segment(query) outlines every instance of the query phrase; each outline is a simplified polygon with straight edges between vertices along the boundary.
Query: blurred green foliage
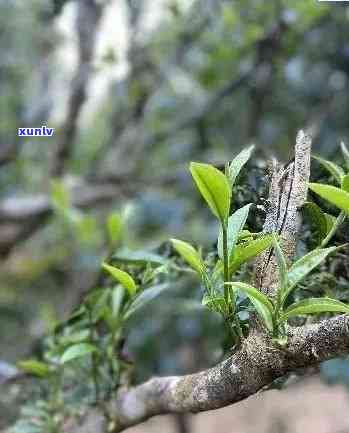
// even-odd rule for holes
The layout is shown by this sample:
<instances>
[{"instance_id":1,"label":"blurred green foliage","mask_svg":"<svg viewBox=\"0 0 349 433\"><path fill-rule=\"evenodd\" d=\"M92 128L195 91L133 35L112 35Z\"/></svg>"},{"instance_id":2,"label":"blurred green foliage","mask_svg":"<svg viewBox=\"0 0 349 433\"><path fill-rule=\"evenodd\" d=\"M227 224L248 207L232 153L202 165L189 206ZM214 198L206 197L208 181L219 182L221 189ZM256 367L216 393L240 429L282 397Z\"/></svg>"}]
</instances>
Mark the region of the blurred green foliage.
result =
<instances>
[{"instance_id":1,"label":"blurred green foliage","mask_svg":"<svg viewBox=\"0 0 349 433\"><path fill-rule=\"evenodd\" d=\"M343 3L321 3L314 1L259 0L191 1L165 1L155 5L145 1L122 1L129 45L126 52L121 52L114 43L94 59L90 80L98 78L105 83L112 68L117 68L126 56L128 73L106 83L107 90L95 105L92 85L86 103L90 110L79 120L77 131L69 145L72 150L63 176L56 180L50 174L50 164L65 125L72 74L59 51L66 48L66 38L77 38L74 20L71 37L64 34L58 24L63 15L75 12L80 1L2 0L0 4L0 153L10 147L9 157L0 169L0 198L20 198L43 193L54 209L25 242L20 242L3 261L0 285L0 350L2 360L12 363L29 356L41 357L46 343L42 339L58 321L66 320L84 292L105 282L99 275L100 263L114 253L138 249L167 256L171 250L167 238L178 237L202 245L205 253L215 247L217 226L192 185L187 168L190 160L221 165L251 143L256 145L256 157L242 170L232 201L232 208L237 209L252 202L261 206L266 195L265 161L273 152L285 162L291 157L296 130L310 127L314 136L314 152L343 166L338 145L341 140L348 143L349 7ZM135 315L128 330L127 349L133 357L142 360L135 374L138 381L153 373L177 373L212 364L221 356L225 338L223 322L215 315L196 308L203 292L199 283L189 272L181 281L151 304L146 318ZM297 295L300 299L308 294L334 297L346 301L349 295L348 259L339 251L306 279ZM85 184L102 187L110 180L120 194L82 209L73 202L71 190ZM17 127L40 126L45 123L56 128L53 139L17 137ZM298 256L316 246L311 220L307 220L299 247ZM313 161L313 182L335 184L332 177L317 161ZM247 220L247 228L253 233L261 230L264 214L260 207ZM148 31L146 7L161 8L160 20ZM311 199L332 216L338 216L337 210L314 194ZM335 245L349 242L347 225L334 238ZM7 396L0 417L0 426L7 424L7 408L14 403ZM192 366L186 354L192 345L200 356ZM239 272L242 278L250 273L247 266ZM122 221L126 221L120 237L116 236ZM32 220L28 217L22 224L29 227ZM14 391L14 402L22 397ZM103 20L97 32L103 34ZM10 417L15 418L18 412L11 410Z\"/></svg>"}]
</instances>

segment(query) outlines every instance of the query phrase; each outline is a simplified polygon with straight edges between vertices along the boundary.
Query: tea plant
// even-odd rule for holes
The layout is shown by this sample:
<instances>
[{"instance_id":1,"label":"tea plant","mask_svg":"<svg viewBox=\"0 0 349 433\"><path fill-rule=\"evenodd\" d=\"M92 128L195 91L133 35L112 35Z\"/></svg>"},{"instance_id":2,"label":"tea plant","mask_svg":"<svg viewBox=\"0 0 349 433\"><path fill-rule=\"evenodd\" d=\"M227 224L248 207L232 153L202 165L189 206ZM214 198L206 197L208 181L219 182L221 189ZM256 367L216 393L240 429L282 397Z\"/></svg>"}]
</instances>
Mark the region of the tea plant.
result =
<instances>
[{"instance_id":1,"label":"tea plant","mask_svg":"<svg viewBox=\"0 0 349 433\"><path fill-rule=\"evenodd\" d=\"M199 278L205 291L201 305L222 316L230 339L229 346L237 350L248 333L252 323L258 316L266 332L277 346L287 346L287 321L295 316L328 313L349 313L349 305L331 297L313 297L295 300L295 294L302 281L327 258L343 247L327 246L349 213L349 152L342 143L342 152L346 162L347 170L320 158L316 158L331 174L339 186L311 183L309 189L341 210L337 218L325 212L315 203L307 202L305 208L318 233L318 246L290 265L283 254L282 237L275 233L252 232L246 227L249 214L256 209L256 204L250 203L237 209L231 209L238 176L252 154L253 147L243 150L233 161L226 165L224 173L212 165L192 162L190 169L194 182L219 224L216 251L205 254L184 240L171 239L171 245L182 261L172 255L160 255L156 252L131 251L118 248L124 225L123 217L118 214L111 214L107 219L105 230L108 237L108 249L105 260L101 263L100 285L89 292L67 321L55 325L51 336L47 338L43 359L22 361L19 366L22 370L43 380L42 398L25 408L21 419L11 431L16 432L58 433L62 430L65 419L73 415L79 415L86 405L97 405L103 408L103 403L116 393L117 389L130 381L134 364L124 353L125 330L130 318L168 288L184 272L194 272ZM241 274L240 269L257 256L268 249L273 251L276 258L278 273L278 285L276 294L272 299L248 282L236 281ZM87 219L73 209L60 185L56 184L54 188L54 201L57 212L67 224L84 233ZM190 268L183 266L181 261L185 262Z\"/></svg>"},{"instance_id":2,"label":"tea plant","mask_svg":"<svg viewBox=\"0 0 349 433\"><path fill-rule=\"evenodd\" d=\"M248 159L252 149L250 148L238 155L226 169L224 174L212 166L205 164L191 163L191 171L196 185L215 216L219 219L221 227L217 245L219 258L212 268L207 267L199 252L185 242L173 239L173 244L178 252L201 277L206 290L203 304L222 315L237 345L243 337L243 331L239 313L238 293L242 292L249 298L267 329L279 343L285 343L285 322L295 316L328 312L349 313L349 307L343 302L327 297L305 299L288 305L290 296L305 277L332 253L336 251L337 247L321 248L327 245L340 225L349 213L348 174L340 167L333 163L317 157L316 159L324 165L341 185L341 189L329 185L309 184L310 188L339 208L341 212L337 218L325 213L314 203L307 203L307 207L311 212L311 216L318 219L317 223L322 229L320 246L294 263L288 269L277 234L250 233L244 229L248 214L252 204L246 205L229 216L230 203L235 180L241 169ZM271 243L277 259L279 275L279 284L276 299L270 299L258 289L243 282L231 281L234 272L246 261L270 247ZM348 165L348 150L342 143L342 151Z\"/></svg>"}]
</instances>

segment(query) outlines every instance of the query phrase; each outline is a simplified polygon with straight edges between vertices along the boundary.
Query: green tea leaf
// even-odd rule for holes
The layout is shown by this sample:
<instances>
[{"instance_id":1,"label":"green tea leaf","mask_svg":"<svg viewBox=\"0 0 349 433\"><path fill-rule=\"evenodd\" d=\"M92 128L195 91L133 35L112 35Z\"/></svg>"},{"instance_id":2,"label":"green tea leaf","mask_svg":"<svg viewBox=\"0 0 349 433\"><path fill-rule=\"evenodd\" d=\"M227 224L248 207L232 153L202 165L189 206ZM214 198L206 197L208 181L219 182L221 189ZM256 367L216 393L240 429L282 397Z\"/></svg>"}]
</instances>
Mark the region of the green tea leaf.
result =
<instances>
[{"instance_id":1,"label":"green tea leaf","mask_svg":"<svg viewBox=\"0 0 349 433\"><path fill-rule=\"evenodd\" d=\"M229 166L228 174L228 178L232 187L234 184L236 179L244 165L245 165L250 158L252 153L254 149L254 145L242 150L232 161Z\"/></svg>"},{"instance_id":2,"label":"green tea leaf","mask_svg":"<svg viewBox=\"0 0 349 433\"><path fill-rule=\"evenodd\" d=\"M218 259L213 269L210 274L210 276L214 286L217 285L217 281L220 286L223 275L224 268L223 261L220 259Z\"/></svg>"},{"instance_id":3,"label":"green tea leaf","mask_svg":"<svg viewBox=\"0 0 349 433\"><path fill-rule=\"evenodd\" d=\"M240 282L228 282L230 283L225 283L233 288L237 288L247 295L254 306L256 310L263 320L268 330L273 331L273 321L274 307L273 305L266 295L265 295L257 289L247 284Z\"/></svg>"},{"instance_id":4,"label":"green tea leaf","mask_svg":"<svg viewBox=\"0 0 349 433\"><path fill-rule=\"evenodd\" d=\"M24 360L17 363L18 368L25 372L42 378L46 377L50 374L51 370L49 365L43 362L42 362L35 360L29 359L31 360Z\"/></svg>"},{"instance_id":5,"label":"green tea leaf","mask_svg":"<svg viewBox=\"0 0 349 433\"><path fill-rule=\"evenodd\" d=\"M268 309L264 304L255 299L250 298L250 299L254 306L257 312L262 319L267 329L271 332L273 332L274 326L273 320L273 316Z\"/></svg>"},{"instance_id":6,"label":"green tea leaf","mask_svg":"<svg viewBox=\"0 0 349 433\"><path fill-rule=\"evenodd\" d=\"M64 346L70 346L74 344L83 342L90 338L90 330L88 329L82 329L82 330L74 332L64 336L60 337L60 344Z\"/></svg>"},{"instance_id":7,"label":"green tea leaf","mask_svg":"<svg viewBox=\"0 0 349 433\"><path fill-rule=\"evenodd\" d=\"M61 357L61 363L64 364L68 362L85 356L92 353L97 352L97 348L93 345L88 343L81 343L69 347L63 354Z\"/></svg>"},{"instance_id":8,"label":"green tea leaf","mask_svg":"<svg viewBox=\"0 0 349 433\"><path fill-rule=\"evenodd\" d=\"M258 235L258 233L252 233L248 230L243 230L239 233L238 240L239 241L248 240L253 239L254 236Z\"/></svg>"},{"instance_id":9,"label":"green tea leaf","mask_svg":"<svg viewBox=\"0 0 349 433\"><path fill-rule=\"evenodd\" d=\"M130 296L132 296L136 293L137 289L137 286L134 280L128 273L117 268L113 266L103 263L102 268L106 270L115 279L124 287L128 290Z\"/></svg>"},{"instance_id":10,"label":"green tea leaf","mask_svg":"<svg viewBox=\"0 0 349 433\"><path fill-rule=\"evenodd\" d=\"M307 202L303 204L303 208L305 215L309 218L312 228L316 230L317 238L317 244L320 244L323 239L325 238L329 231L329 222L326 215L318 205L312 202Z\"/></svg>"},{"instance_id":11,"label":"green tea leaf","mask_svg":"<svg viewBox=\"0 0 349 433\"><path fill-rule=\"evenodd\" d=\"M195 271L201 275L204 273L204 264L200 255L193 246L186 242L176 239L171 239L173 246L178 253Z\"/></svg>"},{"instance_id":12,"label":"green tea leaf","mask_svg":"<svg viewBox=\"0 0 349 433\"><path fill-rule=\"evenodd\" d=\"M231 188L228 180L226 176L212 165L192 162L190 165L190 170L197 187L211 209L215 216L217 216L224 225L229 215L231 195Z\"/></svg>"},{"instance_id":13,"label":"green tea leaf","mask_svg":"<svg viewBox=\"0 0 349 433\"><path fill-rule=\"evenodd\" d=\"M268 248L269 248L272 243L273 239L272 235L266 235L251 241L245 243L240 245L237 245L233 254L233 258L230 263L230 273L235 272L241 265L249 260L254 257L258 255Z\"/></svg>"},{"instance_id":14,"label":"green tea leaf","mask_svg":"<svg viewBox=\"0 0 349 433\"><path fill-rule=\"evenodd\" d=\"M289 281L286 261L283 253L277 238L274 234L273 239L274 251L278 267L279 279L279 286L281 289L281 291L285 291L287 289Z\"/></svg>"},{"instance_id":15,"label":"green tea leaf","mask_svg":"<svg viewBox=\"0 0 349 433\"><path fill-rule=\"evenodd\" d=\"M243 228L246 222L249 212L250 208L253 204L248 204L234 212L228 219L227 235L228 251L229 257L232 259L233 252L240 232ZM218 254L220 258L223 258L223 235L222 230L220 230L217 247L218 249Z\"/></svg>"},{"instance_id":16,"label":"green tea leaf","mask_svg":"<svg viewBox=\"0 0 349 433\"><path fill-rule=\"evenodd\" d=\"M293 304L284 311L280 318L280 322L283 322L287 320L292 317L302 315L330 312L345 313L349 314L349 306L342 302L334 299L328 298L308 298Z\"/></svg>"},{"instance_id":17,"label":"green tea leaf","mask_svg":"<svg viewBox=\"0 0 349 433\"><path fill-rule=\"evenodd\" d=\"M329 233L336 222L337 218L327 213L324 213L326 220L327 227L326 228L327 232L326 235Z\"/></svg>"},{"instance_id":18,"label":"green tea leaf","mask_svg":"<svg viewBox=\"0 0 349 433\"><path fill-rule=\"evenodd\" d=\"M349 193L349 174L345 175L342 179L341 188L348 193Z\"/></svg>"},{"instance_id":19,"label":"green tea leaf","mask_svg":"<svg viewBox=\"0 0 349 433\"><path fill-rule=\"evenodd\" d=\"M348 172L349 170L349 151L347 147L344 142L341 142L341 149L347 168Z\"/></svg>"},{"instance_id":20,"label":"green tea leaf","mask_svg":"<svg viewBox=\"0 0 349 433\"><path fill-rule=\"evenodd\" d=\"M132 265L138 265L143 266L149 263L153 265L164 265L167 261L165 258L157 254L146 251L132 251L128 249L123 249L118 251L112 256L112 260L116 262L121 263Z\"/></svg>"},{"instance_id":21,"label":"green tea leaf","mask_svg":"<svg viewBox=\"0 0 349 433\"><path fill-rule=\"evenodd\" d=\"M125 292L125 288L117 284L110 292L110 306L109 304L101 310L101 315L109 327L109 328L113 333L117 329L121 321L123 303Z\"/></svg>"},{"instance_id":22,"label":"green tea leaf","mask_svg":"<svg viewBox=\"0 0 349 433\"><path fill-rule=\"evenodd\" d=\"M252 297L258 300L266 306L270 312L273 312L274 308L272 303L266 295L261 292L261 291L250 285L242 282L228 282L224 284L226 284L229 286L237 288L247 295L247 296Z\"/></svg>"},{"instance_id":23,"label":"green tea leaf","mask_svg":"<svg viewBox=\"0 0 349 433\"><path fill-rule=\"evenodd\" d=\"M226 308L226 303L224 297L220 296L210 296L206 294L203 298L202 301L202 305L209 309L210 310L222 314L225 312Z\"/></svg>"},{"instance_id":24,"label":"green tea leaf","mask_svg":"<svg viewBox=\"0 0 349 433\"><path fill-rule=\"evenodd\" d=\"M95 323L102 317L104 309L108 303L110 295L110 289L106 288L101 289L96 289L92 291L86 296L85 301L89 309L92 314L92 321Z\"/></svg>"},{"instance_id":25,"label":"green tea leaf","mask_svg":"<svg viewBox=\"0 0 349 433\"><path fill-rule=\"evenodd\" d=\"M349 214L349 193L343 190L333 186L322 184L310 183L309 188L323 198L339 208L348 214Z\"/></svg>"},{"instance_id":26,"label":"green tea leaf","mask_svg":"<svg viewBox=\"0 0 349 433\"><path fill-rule=\"evenodd\" d=\"M332 162L324 159L318 156L311 156L320 163L336 180L339 184L340 186L341 184L342 178L345 174L343 169L339 166Z\"/></svg>"},{"instance_id":27,"label":"green tea leaf","mask_svg":"<svg viewBox=\"0 0 349 433\"><path fill-rule=\"evenodd\" d=\"M137 296L131 304L124 316L125 320L132 316L135 312L142 308L156 297L166 290L170 286L166 283L150 287L145 290Z\"/></svg>"},{"instance_id":28,"label":"green tea leaf","mask_svg":"<svg viewBox=\"0 0 349 433\"><path fill-rule=\"evenodd\" d=\"M288 277L289 285L286 291L283 292L282 301L283 304L295 286L325 259L331 253L336 250L336 247L330 247L328 248L320 249L316 249L310 252L295 262L291 267L288 272Z\"/></svg>"}]
</instances>

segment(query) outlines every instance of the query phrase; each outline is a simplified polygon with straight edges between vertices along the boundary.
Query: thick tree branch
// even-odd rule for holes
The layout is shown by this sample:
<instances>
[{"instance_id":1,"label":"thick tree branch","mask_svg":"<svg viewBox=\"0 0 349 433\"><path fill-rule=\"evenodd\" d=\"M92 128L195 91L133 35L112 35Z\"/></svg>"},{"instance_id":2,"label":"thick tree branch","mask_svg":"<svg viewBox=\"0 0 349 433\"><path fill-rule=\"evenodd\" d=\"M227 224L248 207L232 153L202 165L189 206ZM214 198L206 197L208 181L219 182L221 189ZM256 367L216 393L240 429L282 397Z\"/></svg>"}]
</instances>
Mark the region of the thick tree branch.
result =
<instances>
[{"instance_id":1,"label":"thick tree branch","mask_svg":"<svg viewBox=\"0 0 349 433\"><path fill-rule=\"evenodd\" d=\"M309 181L310 169L311 137L300 131L297 135L294 160L284 167L274 160L271 170L271 177L265 224L263 229L265 233L270 233L274 232L279 234L281 239L283 251L287 259L291 260L294 254L296 247L298 234L301 222L301 218L300 209L306 199L307 191L307 182ZM255 268L255 285L269 295L273 295L277 286L278 280L277 264L271 249L261 254L256 261Z\"/></svg>"},{"instance_id":2,"label":"thick tree branch","mask_svg":"<svg viewBox=\"0 0 349 433\"><path fill-rule=\"evenodd\" d=\"M331 358L349 354L349 318L344 315L315 324L296 328L288 328L288 346L284 349L276 347L267 337L260 334L252 334L244 342L241 349L233 355L213 368L193 375L153 378L141 385L121 391L116 399L110 403L107 408L110 418L108 423L109 431L119 432L130 426L135 425L153 416L167 413L207 411L235 403L257 392L277 378L297 369L308 367ZM103 413L96 409L87 414L78 424L67 426L67 432L81 433L92 432L96 433L106 431L106 422Z\"/></svg>"}]
</instances>

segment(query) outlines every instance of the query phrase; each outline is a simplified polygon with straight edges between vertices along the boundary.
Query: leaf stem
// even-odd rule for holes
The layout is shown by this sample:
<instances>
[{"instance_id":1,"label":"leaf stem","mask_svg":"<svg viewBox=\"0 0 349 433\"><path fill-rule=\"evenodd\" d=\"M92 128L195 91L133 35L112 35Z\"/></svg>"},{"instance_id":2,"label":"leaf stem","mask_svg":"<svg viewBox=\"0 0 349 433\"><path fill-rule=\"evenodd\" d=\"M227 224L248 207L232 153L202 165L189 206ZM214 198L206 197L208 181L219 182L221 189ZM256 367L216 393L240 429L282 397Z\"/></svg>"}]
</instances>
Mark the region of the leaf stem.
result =
<instances>
[{"instance_id":1,"label":"leaf stem","mask_svg":"<svg viewBox=\"0 0 349 433\"><path fill-rule=\"evenodd\" d=\"M228 254L227 233L227 229L226 225L222 225L223 243L223 256L224 276L224 283L228 282L229 280L229 259ZM227 285L224 285L224 297L226 302L228 302L229 298L229 294L228 287Z\"/></svg>"},{"instance_id":2,"label":"leaf stem","mask_svg":"<svg viewBox=\"0 0 349 433\"><path fill-rule=\"evenodd\" d=\"M331 229L327 235L323 240L321 243L320 247L323 248L327 245L332 238L339 227L344 221L346 217L346 213L343 211L341 211Z\"/></svg>"},{"instance_id":3,"label":"leaf stem","mask_svg":"<svg viewBox=\"0 0 349 433\"><path fill-rule=\"evenodd\" d=\"M236 332L238 337L238 344L241 340L243 338L243 334L238 316L236 313L235 299L231 299L229 295L229 289L228 285L224 284L224 296L225 302L229 310L233 312L233 321L236 328ZM222 227L223 253L224 283L229 282L230 277L229 274L229 261L228 248L227 229L227 225L222 223ZM229 314L230 311L228 311L228 316Z\"/></svg>"}]
</instances>

